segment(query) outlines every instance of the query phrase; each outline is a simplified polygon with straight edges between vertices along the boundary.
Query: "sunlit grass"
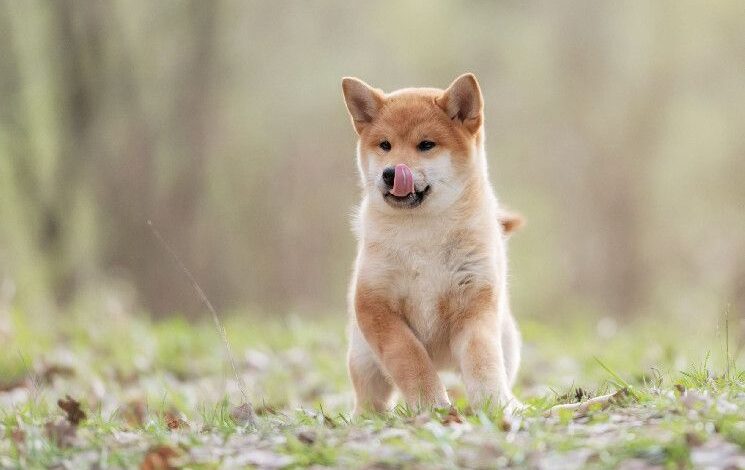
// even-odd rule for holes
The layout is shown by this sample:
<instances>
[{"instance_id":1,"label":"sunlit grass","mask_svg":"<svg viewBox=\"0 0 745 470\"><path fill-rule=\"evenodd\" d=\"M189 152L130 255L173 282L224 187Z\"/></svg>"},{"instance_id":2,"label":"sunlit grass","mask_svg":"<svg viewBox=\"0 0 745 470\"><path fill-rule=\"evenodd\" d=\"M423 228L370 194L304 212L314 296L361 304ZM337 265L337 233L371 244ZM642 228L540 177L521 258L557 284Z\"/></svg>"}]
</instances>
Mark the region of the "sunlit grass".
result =
<instances>
[{"instance_id":1,"label":"sunlit grass","mask_svg":"<svg viewBox=\"0 0 745 470\"><path fill-rule=\"evenodd\" d=\"M541 459L589 459L595 466L610 467L627 458L639 458L651 464L678 466L691 464L697 458L696 447L708 441L745 447L745 376L736 357L717 357L717 351L731 351L715 335L691 348L684 330L664 330L647 321L619 325L614 335L602 337L588 320L567 323L561 328L537 321L522 321L526 351L516 392L528 407L514 416L507 415L498 403L472 409L456 377L445 377L456 409L415 409L400 402L390 413L351 417L351 390L346 376L344 317L242 317L234 314L226 322L226 330L258 415L255 429L239 421L230 413L241 400L218 335L210 322L189 322L179 317L158 321L127 316L114 324L69 322L57 331L35 331L18 316L14 317L14 335L0 362L0 381L9 391L0 393L0 437L0 466L52 466L60 462L97 462L110 466L137 467L148 449L156 445L174 446L182 458L210 468L253 449L262 450L250 459L275 458L277 464L300 467L314 464L347 468L366 462L395 465L407 462L436 467L478 466L478 462L497 462L501 465L535 465ZM53 441L46 427L64 420L55 400L68 394L80 400L88 416L77 431L74 446ZM628 396L607 408L598 406L581 415L566 409L547 419L550 407L620 390L629 390ZM184 425L172 430L167 416L184 416Z\"/></svg>"}]
</instances>

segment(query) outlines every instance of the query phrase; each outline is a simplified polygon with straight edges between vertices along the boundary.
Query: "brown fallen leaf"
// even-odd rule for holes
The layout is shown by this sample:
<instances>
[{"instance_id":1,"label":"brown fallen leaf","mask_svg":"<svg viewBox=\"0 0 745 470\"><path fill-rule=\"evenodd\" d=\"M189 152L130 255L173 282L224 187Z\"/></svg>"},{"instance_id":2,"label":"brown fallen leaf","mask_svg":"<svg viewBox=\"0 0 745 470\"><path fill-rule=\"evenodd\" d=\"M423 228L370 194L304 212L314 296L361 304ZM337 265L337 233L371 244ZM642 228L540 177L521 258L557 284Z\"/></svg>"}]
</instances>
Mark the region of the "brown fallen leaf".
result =
<instances>
[{"instance_id":1,"label":"brown fallen leaf","mask_svg":"<svg viewBox=\"0 0 745 470\"><path fill-rule=\"evenodd\" d=\"M316 435L313 431L307 430L303 431L300 431L297 435L298 440L303 443L309 445L313 444L316 440Z\"/></svg>"},{"instance_id":2,"label":"brown fallen leaf","mask_svg":"<svg viewBox=\"0 0 745 470\"><path fill-rule=\"evenodd\" d=\"M26 432L21 429L16 428L11 431L11 438L14 443L18 446L19 446L25 443L26 437Z\"/></svg>"},{"instance_id":3,"label":"brown fallen leaf","mask_svg":"<svg viewBox=\"0 0 745 470\"><path fill-rule=\"evenodd\" d=\"M235 423L241 426L250 425L255 425L255 417L253 407L248 403L244 403L234 408L229 412L231 417Z\"/></svg>"},{"instance_id":4,"label":"brown fallen leaf","mask_svg":"<svg viewBox=\"0 0 745 470\"><path fill-rule=\"evenodd\" d=\"M136 383L140 379L140 374L136 371L129 371L125 372L117 368L114 372L114 376L117 383L124 385L131 385Z\"/></svg>"},{"instance_id":5,"label":"brown fallen leaf","mask_svg":"<svg viewBox=\"0 0 745 470\"><path fill-rule=\"evenodd\" d=\"M255 409L255 414L259 416L274 415L278 414L278 410L281 406L279 407L268 404L264 404L259 406Z\"/></svg>"},{"instance_id":6,"label":"brown fallen leaf","mask_svg":"<svg viewBox=\"0 0 745 470\"><path fill-rule=\"evenodd\" d=\"M690 447L696 447L702 445L705 441L704 437L700 434L690 431L685 433L684 437L685 437L686 444Z\"/></svg>"},{"instance_id":7,"label":"brown fallen leaf","mask_svg":"<svg viewBox=\"0 0 745 470\"><path fill-rule=\"evenodd\" d=\"M449 425L455 423L459 424L463 423L463 419L456 408L452 405L449 410L447 415L443 418L442 423L444 425Z\"/></svg>"},{"instance_id":8,"label":"brown fallen leaf","mask_svg":"<svg viewBox=\"0 0 745 470\"><path fill-rule=\"evenodd\" d=\"M17 379L9 381L0 381L0 392L6 392L11 391L17 388L24 388L29 386L29 381L26 377L22 377Z\"/></svg>"},{"instance_id":9,"label":"brown fallen leaf","mask_svg":"<svg viewBox=\"0 0 745 470\"><path fill-rule=\"evenodd\" d=\"M65 420L61 420L56 422L47 422L44 427L46 437L60 448L65 448L73 446L76 435L76 426Z\"/></svg>"},{"instance_id":10,"label":"brown fallen leaf","mask_svg":"<svg viewBox=\"0 0 745 470\"><path fill-rule=\"evenodd\" d=\"M164 445L160 445L151 448L147 451L143 460L140 466L140 470L169 470L178 468L172 461L177 458L180 454L178 450L170 446Z\"/></svg>"},{"instance_id":11,"label":"brown fallen leaf","mask_svg":"<svg viewBox=\"0 0 745 470\"><path fill-rule=\"evenodd\" d=\"M171 430L189 429L190 427L188 423L183 418L173 411L165 412L164 420L168 428Z\"/></svg>"},{"instance_id":12,"label":"brown fallen leaf","mask_svg":"<svg viewBox=\"0 0 745 470\"><path fill-rule=\"evenodd\" d=\"M68 422L74 426L77 426L82 421L86 419L86 414L82 410L80 406L80 402L76 401L67 394L65 399L60 399L57 403L60 408L65 412Z\"/></svg>"},{"instance_id":13,"label":"brown fallen leaf","mask_svg":"<svg viewBox=\"0 0 745 470\"><path fill-rule=\"evenodd\" d=\"M500 420L499 426L500 430L504 431L502 432L507 432L511 431L513 427L513 423L508 418L504 417Z\"/></svg>"},{"instance_id":14,"label":"brown fallen leaf","mask_svg":"<svg viewBox=\"0 0 745 470\"><path fill-rule=\"evenodd\" d=\"M56 364L49 364L44 366L38 375L42 378L45 383L52 383L53 379L58 376L67 378L75 375L75 370L70 367L62 365Z\"/></svg>"},{"instance_id":15,"label":"brown fallen leaf","mask_svg":"<svg viewBox=\"0 0 745 470\"><path fill-rule=\"evenodd\" d=\"M126 404L121 410L121 417L130 427L137 428L143 426L145 422L146 410L146 406L144 402L137 400L139 401L132 401Z\"/></svg>"}]
</instances>

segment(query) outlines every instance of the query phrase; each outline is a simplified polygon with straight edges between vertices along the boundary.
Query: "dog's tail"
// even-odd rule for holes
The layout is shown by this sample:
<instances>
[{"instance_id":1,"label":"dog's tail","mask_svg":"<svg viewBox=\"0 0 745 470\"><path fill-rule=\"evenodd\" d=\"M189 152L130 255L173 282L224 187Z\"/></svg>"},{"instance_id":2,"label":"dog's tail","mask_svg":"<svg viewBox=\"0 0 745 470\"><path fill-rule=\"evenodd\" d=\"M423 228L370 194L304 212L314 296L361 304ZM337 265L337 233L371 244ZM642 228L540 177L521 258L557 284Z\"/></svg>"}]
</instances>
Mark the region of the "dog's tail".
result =
<instances>
[{"instance_id":1,"label":"dog's tail","mask_svg":"<svg viewBox=\"0 0 745 470\"><path fill-rule=\"evenodd\" d=\"M501 208L498 216L498 220L502 228L503 234L506 236L510 236L520 230L525 225L526 221L524 217L519 213Z\"/></svg>"}]
</instances>

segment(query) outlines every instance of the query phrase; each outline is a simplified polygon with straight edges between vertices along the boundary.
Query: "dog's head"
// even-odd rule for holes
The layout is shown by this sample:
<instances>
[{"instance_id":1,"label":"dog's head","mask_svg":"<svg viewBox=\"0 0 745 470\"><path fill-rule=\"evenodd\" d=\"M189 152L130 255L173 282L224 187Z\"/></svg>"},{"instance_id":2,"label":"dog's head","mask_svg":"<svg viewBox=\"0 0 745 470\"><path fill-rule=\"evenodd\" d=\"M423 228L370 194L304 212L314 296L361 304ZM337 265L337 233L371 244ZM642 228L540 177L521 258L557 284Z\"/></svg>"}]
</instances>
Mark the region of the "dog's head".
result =
<instances>
[{"instance_id":1,"label":"dog's head","mask_svg":"<svg viewBox=\"0 0 745 470\"><path fill-rule=\"evenodd\" d=\"M450 206L463 195L464 191L475 175L485 174L483 163L479 158L482 139L483 107L482 95L476 78L471 74L465 74L456 79L446 90L427 88L409 88L387 94L355 78L344 78L342 84L345 101L355 129L359 136L358 149L358 163L364 189L368 193L370 204L386 211L413 211L438 212Z\"/></svg>"}]
</instances>

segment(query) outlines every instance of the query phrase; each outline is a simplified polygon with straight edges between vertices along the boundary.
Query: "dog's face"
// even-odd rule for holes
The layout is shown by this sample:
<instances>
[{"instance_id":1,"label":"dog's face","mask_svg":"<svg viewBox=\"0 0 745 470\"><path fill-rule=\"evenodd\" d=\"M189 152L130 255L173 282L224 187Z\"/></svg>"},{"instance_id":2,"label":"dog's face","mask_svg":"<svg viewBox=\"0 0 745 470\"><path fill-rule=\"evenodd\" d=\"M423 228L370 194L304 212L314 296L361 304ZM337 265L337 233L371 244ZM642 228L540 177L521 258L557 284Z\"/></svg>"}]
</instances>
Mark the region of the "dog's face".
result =
<instances>
[{"instance_id":1,"label":"dog's face","mask_svg":"<svg viewBox=\"0 0 745 470\"><path fill-rule=\"evenodd\" d=\"M358 163L364 189L371 205L388 212L407 212L411 211L438 212L452 205L462 194L474 172L484 171L474 160L480 144L483 110L481 93L474 75L467 74L457 78L448 89L412 88L386 94L355 78L345 78L342 83L346 104L359 137L358 148Z\"/></svg>"}]
</instances>

